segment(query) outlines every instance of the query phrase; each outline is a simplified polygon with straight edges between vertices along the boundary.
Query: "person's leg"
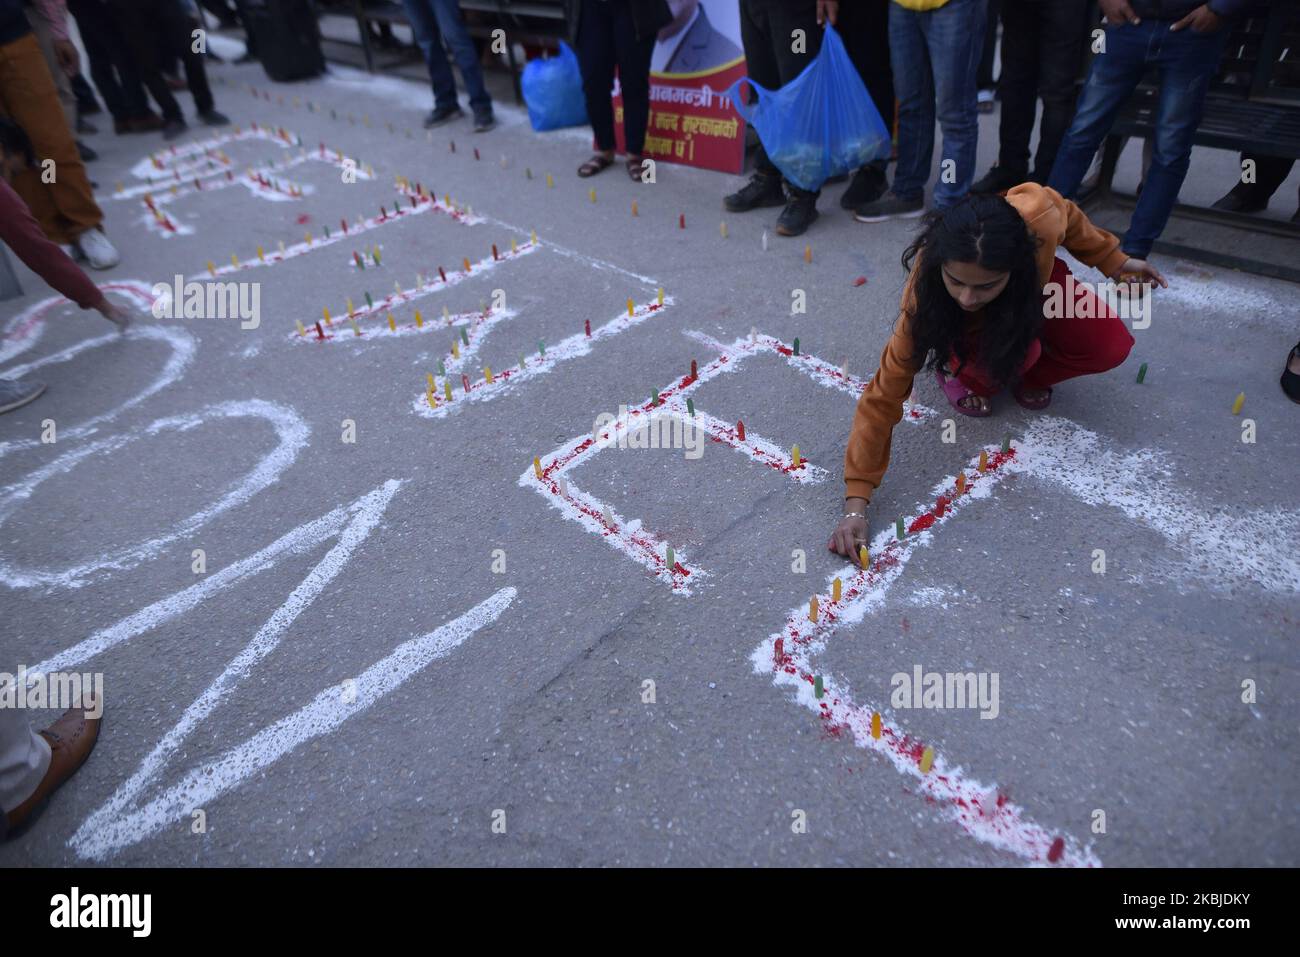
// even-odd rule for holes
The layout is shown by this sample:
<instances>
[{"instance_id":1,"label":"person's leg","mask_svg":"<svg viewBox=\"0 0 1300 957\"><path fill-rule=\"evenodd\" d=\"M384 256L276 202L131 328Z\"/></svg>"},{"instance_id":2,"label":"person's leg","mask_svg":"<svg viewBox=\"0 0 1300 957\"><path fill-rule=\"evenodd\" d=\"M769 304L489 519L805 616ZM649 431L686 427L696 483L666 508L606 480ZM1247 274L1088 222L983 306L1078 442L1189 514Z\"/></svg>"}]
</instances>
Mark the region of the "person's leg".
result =
<instances>
[{"instance_id":1,"label":"person's leg","mask_svg":"<svg viewBox=\"0 0 1300 957\"><path fill-rule=\"evenodd\" d=\"M956 377L966 388L977 396L987 399L997 394L1005 388L1007 384L997 381L982 363L968 359L964 363L953 353L946 364L948 371L958 370ZM1019 366L1018 374L1022 375L1039 361L1042 353L1042 343L1037 339L1032 342ZM968 335L966 347L969 354L976 354L978 350L978 336ZM960 403L971 409L988 408L988 404L972 400Z\"/></svg>"},{"instance_id":2,"label":"person's leg","mask_svg":"<svg viewBox=\"0 0 1300 957\"><path fill-rule=\"evenodd\" d=\"M89 0L69 0L68 8L76 22L89 64L90 75L107 109L118 125L133 117L113 66L112 56L96 20L97 5Z\"/></svg>"},{"instance_id":3,"label":"person's leg","mask_svg":"<svg viewBox=\"0 0 1300 957\"><path fill-rule=\"evenodd\" d=\"M1045 390L1060 382L1079 376L1100 373L1116 367L1125 361L1134 343L1134 339L1122 320L1111 311L1107 305L1089 290L1079 288L1069 317L1047 318L1038 334L1042 347L1040 358L1022 374L1021 387L1026 390ZM1059 257L1054 264L1051 282L1064 286L1071 271Z\"/></svg>"},{"instance_id":4,"label":"person's leg","mask_svg":"<svg viewBox=\"0 0 1300 957\"><path fill-rule=\"evenodd\" d=\"M473 114L477 118L490 117L492 113L492 101L485 85L482 70L474 44L467 31L456 0L431 0L439 28L449 47L462 76Z\"/></svg>"},{"instance_id":5,"label":"person's leg","mask_svg":"<svg viewBox=\"0 0 1300 957\"><path fill-rule=\"evenodd\" d=\"M994 78L997 42L997 28L1002 8L1015 0L988 0L981 56L977 70L976 83L979 91L993 91L999 83ZM1004 26L1003 44L1006 45L1005 30Z\"/></svg>"},{"instance_id":6,"label":"person's leg","mask_svg":"<svg viewBox=\"0 0 1300 957\"><path fill-rule=\"evenodd\" d=\"M71 131L58 104L58 95L35 37L29 35L0 48L0 113L8 116L23 129L31 141L38 164L15 175L12 185L27 204L48 238L57 243L72 243L83 233L99 226L104 217L96 203ZM53 182L43 183L40 162L53 159L56 175Z\"/></svg>"},{"instance_id":7,"label":"person's leg","mask_svg":"<svg viewBox=\"0 0 1300 957\"><path fill-rule=\"evenodd\" d=\"M1041 15L1044 4L1035 0L1005 0L1003 7L1003 23L1000 88L1001 104L998 166L1004 181L1014 180L1014 185L1027 179L1029 172L1030 142L1036 118L1040 67Z\"/></svg>"},{"instance_id":8,"label":"person's leg","mask_svg":"<svg viewBox=\"0 0 1300 957\"><path fill-rule=\"evenodd\" d=\"M742 44L745 57L748 78L766 89L778 89L782 84L779 66L773 48L774 41L769 20L770 4L767 0L740 0L739 7ZM771 161L760 139L755 154L755 168L757 173L766 178L780 178L780 172Z\"/></svg>"},{"instance_id":9,"label":"person's leg","mask_svg":"<svg viewBox=\"0 0 1300 957\"><path fill-rule=\"evenodd\" d=\"M454 77L441 41L441 36L431 0L401 0L411 23L416 44L422 53L429 74L435 102L435 112L440 113L452 111L458 108L457 95Z\"/></svg>"},{"instance_id":10,"label":"person's leg","mask_svg":"<svg viewBox=\"0 0 1300 957\"><path fill-rule=\"evenodd\" d=\"M1147 20L1140 24L1106 25L1104 34L1105 54L1094 57L1071 124L1059 148L1047 185L1072 200L1102 141L1112 128L1116 114L1139 82L1148 63L1148 53L1155 30L1168 33L1168 24Z\"/></svg>"},{"instance_id":11,"label":"person's leg","mask_svg":"<svg viewBox=\"0 0 1300 957\"><path fill-rule=\"evenodd\" d=\"M823 27L817 23L817 0L766 0L767 6L769 45L776 62L781 87L792 81L814 60L820 50ZM785 184L792 197L816 200L821 190L811 191L803 190L786 180ZM796 30L802 31L807 42L804 52L794 53L792 39Z\"/></svg>"},{"instance_id":12,"label":"person's leg","mask_svg":"<svg viewBox=\"0 0 1300 957\"><path fill-rule=\"evenodd\" d=\"M943 136L941 172L934 189L934 206L939 210L953 205L966 195L974 178L978 132L978 114L975 79L984 25L984 0L950 0L946 5L924 15L925 37L933 70L936 110Z\"/></svg>"},{"instance_id":13,"label":"person's leg","mask_svg":"<svg viewBox=\"0 0 1300 957\"><path fill-rule=\"evenodd\" d=\"M642 156L649 115L650 64L655 42L654 36L638 40L630 8L621 5L613 10L613 42L618 68L618 74L623 104L625 143L628 156Z\"/></svg>"},{"instance_id":14,"label":"person's leg","mask_svg":"<svg viewBox=\"0 0 1300 957\"><path fill-rule=\"evenodd\" d=\"M588 115L598 149L611 154L616 145L611 94L617 61L613 36L614 22L607 0L582 0L582 9L579 23L578 54Z\"/></svg>"},{"instance_id":15,"label":"person's leg","mask_svg":"<svg viewBox=\"0 0 1300 957\"><path fill-rule=\"evenodd\" d=\"M158 105L165 121L174 124L183 124L181 109L161 72L160 40L155 19L149 15L145 7L139 5L133 0L111 0L110 7L120 31L128 45L127 58L135 64L140 80Z\"/></svg>"},{"instance_id":16,"label":"person's leg","mask_svg":"<svg viewBox=\"0 0 1300 957\"><path fill-rule=\"evenodd\" d=\"M1058 150L1073 115L1076 96L1076 79L1082 66L1088 40L1089 0L1053 0L1049 3L1034 4L1040 8L1040 27L1036 54L1040 62L1037 90L1043 104L1033 175L1035 181L1043 183L1052 170Z\"/></svg>"},{"instance_id":17,"label":"person's leg","mask_svg":"<svg viewBox=\"0 0 1300 957\"><path fill-rule=\"evenodd\" d=\"M891 0L859 0L859 2L841 5L837 25L846 49L866 87L874 105L888 129L892 132L894 116L894 81L890 63L888 33L888 10ZM881 196L888 188L887 166L889 160L885 158L867 164L857 171L850 186L841 196L840 205L847 209L854 209Z\"/></svg>"},{"instance_id":18,"label":"person's leg","mask_svg":"<svg viewBox=\"0 0 1300 957\"><path fill-rule=\"evenodd\" d=\"M1135 258L1145 258L1167 223L1188 170L1194 134L1201 118L1210 81L1216 71L1229 32L1225 26L1213 34L1198 34L1189 29L1175 33L1167 31L1159 46L1157 55L1160 75L1160 96L1155 123L1152 160L1122 243L1123 250Z\"/></svg>"},{"instance_id":19,"label":"person's leg","mask_svg":"<svg viewBox=\"0 0 1300 957\"><path fill-rule=\"evenodd\" d=\"M25 711L16 708L0 707L0 815L6 814L25 802L35 791L48 770L51 760L51 750L44 738L31 728Z\"/></svg>"},{"instance_id":20,"label":"person's leg","mask_svg":"<svg viewBox=\"0 0 1300 957\"><path fill-rule=\"evenodd\" d=\"M923 201L925 187L930 171L934 142L934 86L929 55L922 27L922 14L891 3L889 11L889 35L891 60L898 103L898 152L893 189L895 196L906 201Z\"/></svg>"},{"instance_id":21,"label":"person's leg","mask_svg":"<svg viewBox=\"0 0 1300 957\"><path fill-rule=\"evenodd\" d=\"M147 6L151 6L158 17L164 42L183 63L188 87L200 116L211 113L214 108L214 99L207 79L203 53L195 52L192 34L200 25L178 0L148 0Z\"/></svg>"},{"instance_id":22,"label":"person's leg","mask_svg":"<svg viewBox=\"0 0 1300 957\"><path fill-rule=\"evenodd\" d=\"M44 16L31 7L26 7L27 17L40 48L56 90L59 104L69 128L75 136L76 128L76 102L69 77L59 64L52 45L53 36L48 22Z\"/></svg>"}]
</instances>

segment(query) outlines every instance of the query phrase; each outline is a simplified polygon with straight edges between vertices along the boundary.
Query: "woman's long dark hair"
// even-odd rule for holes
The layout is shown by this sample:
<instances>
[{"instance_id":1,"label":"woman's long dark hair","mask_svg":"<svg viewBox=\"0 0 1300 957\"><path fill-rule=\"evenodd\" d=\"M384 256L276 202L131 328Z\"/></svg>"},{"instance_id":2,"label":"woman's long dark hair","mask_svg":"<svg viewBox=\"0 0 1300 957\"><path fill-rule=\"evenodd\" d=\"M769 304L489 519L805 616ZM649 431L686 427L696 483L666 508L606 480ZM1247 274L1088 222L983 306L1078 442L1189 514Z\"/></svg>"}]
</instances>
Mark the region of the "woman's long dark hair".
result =
<instances>
[{"instance_id":1,"label":"woman's long dark hair","mask_svg":"<svg viewBox=\"0 0 1300 957\"><path fill-rule=\"evenodd\" d=\"M978 361L1000 384L1010 384L1043 322L1042 289L1035 261L1036 240L1015 208L1001 196L971 194L954 206L930 216L918 238L905 250L901 260L906 269L917 268L914 309L904 305L914 345L913 358L918 367L936 369L954 354L960 359L954 374L966 363ZM941 273L945 261L972 262L990 271L1011 273L1004 290L984 308L984 321L977 354L971 354L965 335L969 316L947 290Z\"/></svg>"}]
</instances>

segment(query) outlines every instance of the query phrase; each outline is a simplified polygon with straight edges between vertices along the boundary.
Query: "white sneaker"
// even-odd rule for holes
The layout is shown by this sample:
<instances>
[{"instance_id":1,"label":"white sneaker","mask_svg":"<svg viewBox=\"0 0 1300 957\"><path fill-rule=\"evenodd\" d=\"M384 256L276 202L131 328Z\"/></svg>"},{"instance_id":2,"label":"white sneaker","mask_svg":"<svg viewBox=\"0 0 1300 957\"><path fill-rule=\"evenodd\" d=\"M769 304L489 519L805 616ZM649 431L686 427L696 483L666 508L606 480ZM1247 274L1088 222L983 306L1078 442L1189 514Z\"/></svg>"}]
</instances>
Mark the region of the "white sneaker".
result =
<instances>
[{"instance_id":1,"label":"white sneaker","mask_svg":"<svg viewBox=\"0 0 1300 957\"><path fill-rule=\"evenodd\" d=\"M90 229L79 236L76 241L76 246L85 257L89 265L96 269L106 269L116 265L120 262L120 255L102 231L98 229Z\"/></svg>"}]
</instances>

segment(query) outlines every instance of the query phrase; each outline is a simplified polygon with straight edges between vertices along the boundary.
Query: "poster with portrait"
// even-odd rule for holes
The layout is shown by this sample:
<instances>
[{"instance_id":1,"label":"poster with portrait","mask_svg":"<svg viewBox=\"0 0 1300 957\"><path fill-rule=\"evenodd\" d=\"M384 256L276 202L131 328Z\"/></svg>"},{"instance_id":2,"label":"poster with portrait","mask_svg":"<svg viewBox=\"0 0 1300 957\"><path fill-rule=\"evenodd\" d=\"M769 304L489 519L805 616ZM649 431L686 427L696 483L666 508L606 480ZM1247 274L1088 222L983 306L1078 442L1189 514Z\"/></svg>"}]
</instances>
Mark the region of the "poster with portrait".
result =
<instances>
[{"instance_id":1,"label":"poster with portrait","mask_svg":"<svg viewBox=\"0 0 1300 957\"><path fill-rule=\"evenodd\" d=\"M737 0L666 0L675 18L659 32L651 62L650 109L645 151L653 159L734 173L742 171L745 127L723 92L737 79L747 74L741 40ZM619 151L624 150L622 93L616 85L614 97L616 135Z\"/></svg>"}]
</instances>

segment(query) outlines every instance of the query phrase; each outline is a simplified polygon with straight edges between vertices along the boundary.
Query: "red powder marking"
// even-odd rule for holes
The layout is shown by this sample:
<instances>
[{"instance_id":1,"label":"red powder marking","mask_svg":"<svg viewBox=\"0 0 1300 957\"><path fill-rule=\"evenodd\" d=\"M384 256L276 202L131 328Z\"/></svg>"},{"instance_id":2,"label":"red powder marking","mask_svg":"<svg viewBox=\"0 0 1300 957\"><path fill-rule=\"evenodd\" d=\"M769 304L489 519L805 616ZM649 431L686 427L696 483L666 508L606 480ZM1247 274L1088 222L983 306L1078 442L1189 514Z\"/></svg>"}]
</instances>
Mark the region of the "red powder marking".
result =
<instances>
[{"instance_id":1,"label":"red powder marking","mask_svg":"<svg viewBox=\"0 0 1300 957\"><path fill-rule=\"evenodd\" d=\"M860 287L866 284L867 280L865 276L858 276L853 282L854 287Z\"/></svg>"},{"instance_id":2,"label":"red powder marking","mask_svg":"<svg viewBox=\"0 0 1300 957\"><path fill-rule=\"evenodd\" d=\"M1047 858L1050 863L1055 863L1061 858L1064 847L1064 841L1062 837L1058 836L1053 842L1048 852Z\"/></svg>"},{"instance_id":3,"label":"red powder marking","mask_svg":"<svg viewBox=\"0 0 1300 957\"><path fill-rule=\"evenodd\" d=\"M916 518L909 527L909 534L928 529L933 526L937 516L933 513L926 513Z\"/></svg>"},{"instance_id":4,"label":"red powder marking","mask_svg":"<svg viewBox=\"0 0 1300 957\"><path fill-rule=\"evenodd\" d=\"M909 410L909 417L913 418L918 419L922 417L920 412L914 409Z\"/></svg>"},{"instance_id":5,"label":"red powder marking","mask_svg":"<svg viewBox=\"0 0 1300 957\"><path fill-rule=\"evenodd\" d=\"M791 347L788 347L782 344L778 344L773 348L779 353L788 357L793 357L793 351Z\"/></svg>"}]
</instances>

